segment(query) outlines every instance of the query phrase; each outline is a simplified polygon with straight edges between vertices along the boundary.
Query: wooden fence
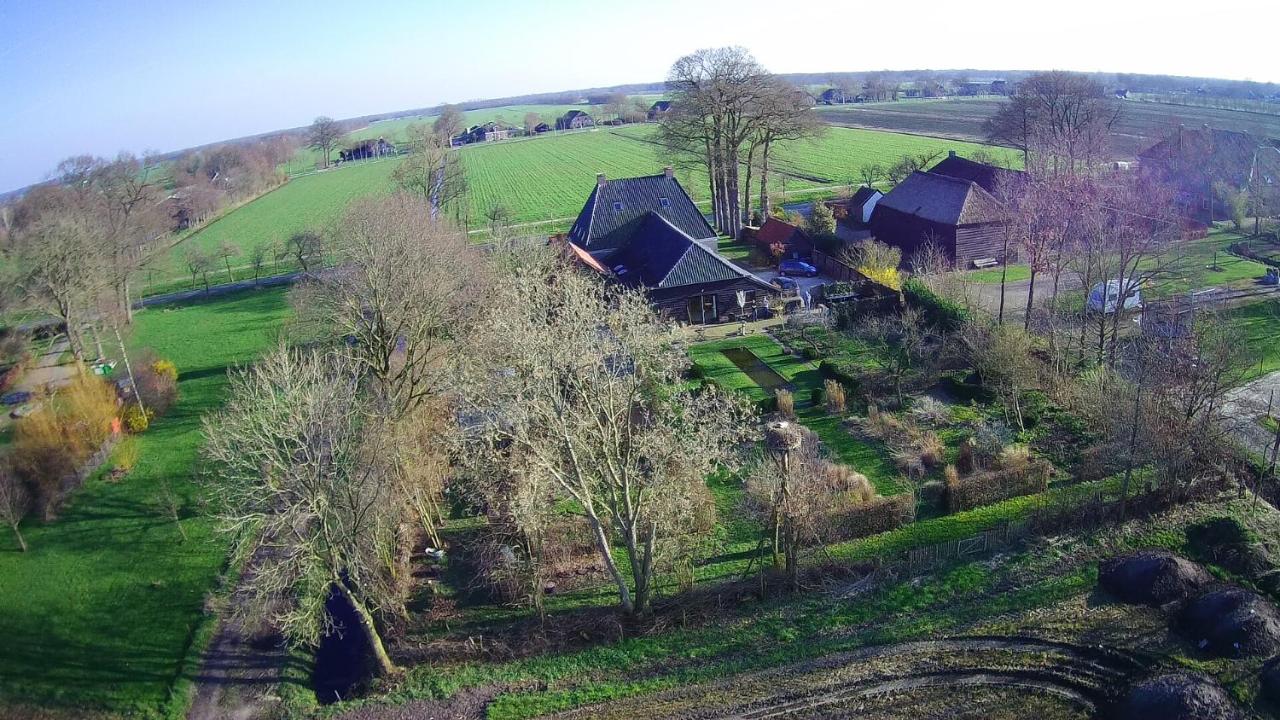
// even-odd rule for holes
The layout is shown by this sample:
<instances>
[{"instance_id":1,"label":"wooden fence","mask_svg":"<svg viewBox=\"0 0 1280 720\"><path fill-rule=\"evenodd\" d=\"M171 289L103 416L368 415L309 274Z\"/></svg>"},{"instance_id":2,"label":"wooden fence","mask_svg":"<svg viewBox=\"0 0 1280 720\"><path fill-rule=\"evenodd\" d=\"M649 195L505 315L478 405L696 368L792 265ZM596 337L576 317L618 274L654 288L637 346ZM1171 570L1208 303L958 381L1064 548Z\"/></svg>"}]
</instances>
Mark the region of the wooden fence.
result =
<instances>
[{"instance_id":1,"label":"wooden fence","mask_svg":"<svg viewBox=\"0 0 1280 720\"><path fill-rule=\"evenodd\" d=\"M812 253L813 264L821 273L841 281L861 282L868 280L865 276L854 268L831 256L815 249Z\"/></svg>"}]
</instances>

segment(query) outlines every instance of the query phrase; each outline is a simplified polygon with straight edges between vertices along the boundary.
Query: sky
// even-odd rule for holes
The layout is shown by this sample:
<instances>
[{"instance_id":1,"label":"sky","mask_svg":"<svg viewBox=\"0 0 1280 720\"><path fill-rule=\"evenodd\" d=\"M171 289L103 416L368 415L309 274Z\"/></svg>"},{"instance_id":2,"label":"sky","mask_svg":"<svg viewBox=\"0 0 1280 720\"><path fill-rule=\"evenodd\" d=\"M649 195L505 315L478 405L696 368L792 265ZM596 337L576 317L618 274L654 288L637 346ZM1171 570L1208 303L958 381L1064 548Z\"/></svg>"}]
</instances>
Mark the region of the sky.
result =
<instances>
[{"instance_id":1,"label":"sky","mask_svg":"<svg viewBox=\"0 0 1280 720\"><path fill-rule=\"evenodd\" d=\"M874 2L777 0L643 0L621 3L592 0L405 0L401 2L332 0L137 0L133 2L0 0L0 193L45 179L59 160L70 155L173 150L306 124L319 114L343 118L466 100L661 80L676 57L699 48L742 44L773 72L828 72L888 69L1052 69L1169 74L1280 82L1280 55L1275 28L1280 27L1280 3L1273 0L1220 0L1209 6L1176 0L1074 0L1068 3L1004 0Z\"/></svg>"}]
</instances>

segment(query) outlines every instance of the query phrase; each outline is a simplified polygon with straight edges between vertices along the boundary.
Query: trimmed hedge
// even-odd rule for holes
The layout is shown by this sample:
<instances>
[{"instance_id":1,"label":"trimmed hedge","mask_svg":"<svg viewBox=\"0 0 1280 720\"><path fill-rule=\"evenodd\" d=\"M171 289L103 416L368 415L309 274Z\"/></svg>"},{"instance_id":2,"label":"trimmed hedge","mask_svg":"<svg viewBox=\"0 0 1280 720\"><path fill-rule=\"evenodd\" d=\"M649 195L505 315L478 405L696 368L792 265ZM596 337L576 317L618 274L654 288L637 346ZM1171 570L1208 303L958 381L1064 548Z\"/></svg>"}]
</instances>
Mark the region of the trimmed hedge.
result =
<instances>
[{"instance_id":1,"label":"trimmed hedge","mask_svg":"<svg viewBox=\"0 0 1280 720\"><path fill-rule=\"evenodd\" d=\"M885 497L879 497L840 513L836 520L836 540L841 541L867 537L899 528L914 522L916 515L916 504L914 495L909 492Z\"/></svg>"},{"instance_id":2,"label":"trimmed hedge","mask_svg":"<svg viewBox=\"0 0 1280 720\"><path fill-rule=\"evenodd\" d=\"M971 316L968 310L957 303L941 296L931 290L922 282L916 278L909 278L903 286L903 294L907 302L922 311L928 321L947 331L954 331L970 320Z\"/></svg>"},{"instance_id":3,"label":"trimmed hedge","mask_svg":"<svg viewBox=\"0 0 1280 720\"><path fill-rule=\"evenodd\" d=\"M983 472L960 478L957 483L949 483L946 489L947 510L950 514L1000 502L1009 498L1042 493L1047 490L1049 478L1053 471L1053 466L1042 459L1032 457L1025 466L1004 470Z\"/></svg>"}]
</instances>

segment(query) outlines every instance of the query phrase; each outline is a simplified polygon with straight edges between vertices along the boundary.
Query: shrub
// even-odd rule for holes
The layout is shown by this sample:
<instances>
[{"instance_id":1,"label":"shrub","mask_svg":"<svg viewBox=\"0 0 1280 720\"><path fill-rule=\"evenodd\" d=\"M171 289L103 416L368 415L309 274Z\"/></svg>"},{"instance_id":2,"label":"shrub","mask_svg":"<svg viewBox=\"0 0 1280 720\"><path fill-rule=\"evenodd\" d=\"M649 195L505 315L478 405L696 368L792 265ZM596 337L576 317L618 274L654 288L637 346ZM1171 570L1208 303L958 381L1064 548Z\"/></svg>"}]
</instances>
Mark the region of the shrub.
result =
<instances>
[{"instance_id":1,"label":"shrub","mask_svg":"<svg viewBox=\"0 0 1280 720\"><path fill-rule=\"evenodd\" d=\"M846 401L844 388L839 381L829 378L824 381L824 393L826 408L829 413L836 414L843 414L846 410Z\"/></svg>"},{"instance_id":2,"label":"shrub","mask_svg":"<svg viewBox=\"0 0 1280 720\"><path fill-rule=\"evenodd\" d=\"M917 445L920 461L927 468L937 467L943 463L945 447L940 437L935 432L924 432L917 441Z\"/></svg>"},{"instance_id":3,"label":"shrub","mask_svg":"<svg viewBox=\"0 0 1280 720\"><path fill-rule=\"evenodd\" d=\"M134 373L137 396L148 411L156 416L164 415L178 399L177 368L171 361L157 358L149 351L145 351L143 361Z\"/></svg>"},{"instance_id":4,"label":"shrub","mask_svg":"<svg viewBox=\"0 0 1280 720\"><path fill-rule=\"evenodd\" d=\"M149 409L144 412L142 408L136 404L130 404L125 410L122 416L123 425L125 430L132 434L139 434L147 430L154 416L154 412Z\"/></svg>"},{"instance_id":5,"label":"shrub","mask_svg":"<svg viewBox=\"0 0 1280 720\"><path fill-rule=\"evenodd\" d=\"M781 389L775 390L776 407L777 411L786 417L791 418L795 417L794 395L788 390Z\"/></svg>"},{"instance_id":6,"label":"shrub","mask_svg":"<svg viewBox=\"0 0 1280 720\"><path fill-rule=\"evenodd\" d=\"M140 454L137 441L132 438L126 438L117 444L112 454L112 460L113 468L120 473L126 473L132 470L136 465Z\"/></svg>"},{"instance_id":7,"label":"shrub","mask_svg":"<svg viewBox=\"0 0 1280 720\"><path fill-rule=\"evenodd\" d=\"M946 331L955 331L972 318L968 310L957 303L936 293L917 278L910 278L903 284L902 289L906 301L923 312L928 322Z\"/></svg>"},{"instance_id":8,"label":"shrub","mask_svg":"<svg viewBox=\"0 0 1280 720\"><path fill-rule=\"evenodd\" d=\"M810 391L810 404L814 406L818 406L823 404L824 396L824 390L821 388L812 388Z\"/></svg>"},{"instance_id":9,"label":"shrub","mask_svg":"<svg viewBox=\"0 0 1280 720\"><path fill-rule=\"evenodd\" d=\"M947 405L930 396L925 395L913 403L910 412L913 417L920 421L936 425L943 425L950 421L950 413Z\"/></svg>"},{"instance_id":10,"label":"shrub","mask_svg":"<svg viewBox=\"0 0 1280 720\"><path fill-rule=\"evenodd\" d=\"M965 474L969 474L975 471L977 466L975 456L975 448L972 437L964 441L961 445L958 454L956 466L957 471Z\"/></svg>"},{"instance_id":11,"label":"shrub","mask_svg":"<svg viewBox=\"0 0 1280 720\"><path fill-rule=\"evenodd\" d=\"M44 518L49 518L62 494L84 468L84 464L102 447L112 432L117 410L117 400L113 387L97 376L84 375L75 377L67 386L60 389L33 413L16 424L11 457L15 470L31 490L36 508Z\"/></svg>"},{"instance_id":12,"label":"shrub","mask_svg":"<svg viewBox=\"0 0 1280 720\"><path fill-rule=\"evenodd\" d=\"M1019 444L1015 444L1004 447L1001 451L997 459L997 467L1002 470L1009 470L1018 469L1026 466L1030 460L1030 452L1027 445Z\"/></svg>"}]
</instances>

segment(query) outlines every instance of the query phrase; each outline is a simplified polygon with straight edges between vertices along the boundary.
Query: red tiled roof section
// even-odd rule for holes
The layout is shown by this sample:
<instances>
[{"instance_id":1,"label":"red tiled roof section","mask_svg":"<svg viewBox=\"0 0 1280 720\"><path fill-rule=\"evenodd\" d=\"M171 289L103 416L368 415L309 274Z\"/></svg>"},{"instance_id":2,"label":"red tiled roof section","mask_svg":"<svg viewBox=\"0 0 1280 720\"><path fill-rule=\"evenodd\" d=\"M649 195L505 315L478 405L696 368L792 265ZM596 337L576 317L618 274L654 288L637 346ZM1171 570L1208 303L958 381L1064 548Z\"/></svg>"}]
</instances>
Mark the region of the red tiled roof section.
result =
<instances>
[{"instance_id":1,"label":"red tiled roof section","mask_svg":"<svg viewBox=\"0 0 1280 720\"><path fill-rule=\"evenodd\" d=\"M812 248L812 244L805 232L798 227L776 218L770 217L756 233L756 243L763 247L779 244L790 250L809 252Z\"/></svg>"}]
</instances>

